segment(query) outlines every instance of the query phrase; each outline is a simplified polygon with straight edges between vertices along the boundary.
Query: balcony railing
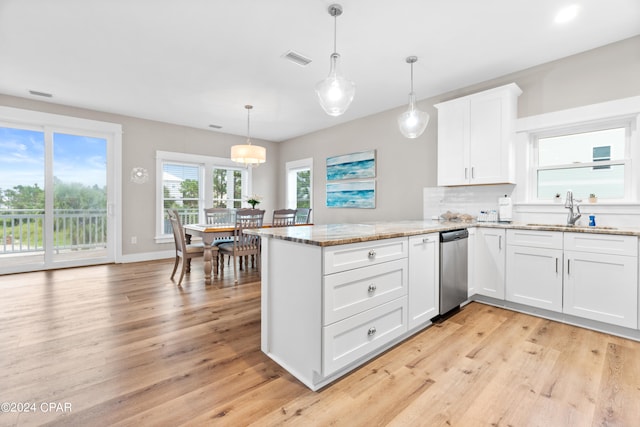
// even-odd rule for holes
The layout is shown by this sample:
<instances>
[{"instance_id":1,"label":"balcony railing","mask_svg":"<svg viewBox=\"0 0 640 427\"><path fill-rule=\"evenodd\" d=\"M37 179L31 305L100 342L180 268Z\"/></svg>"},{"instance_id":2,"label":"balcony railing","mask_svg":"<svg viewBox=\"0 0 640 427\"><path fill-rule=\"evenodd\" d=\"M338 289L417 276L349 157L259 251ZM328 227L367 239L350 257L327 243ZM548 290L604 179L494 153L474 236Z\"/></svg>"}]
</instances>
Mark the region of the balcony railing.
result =
<instances>
[{"instance_id":1,"label":"balcony railing","mask_svg":"<svg viewBox=\"0 0 640 427\"><path fill-rule=\"evenodd\" d=\"M84 210L55 209L53 221L53 249L57 252L73 250L106 248L107 242L107 210ZM0 254L39 252L44 250L44 228L45 214L43 210L33 209L0 209Z\"/></svg>"}]
</instances>

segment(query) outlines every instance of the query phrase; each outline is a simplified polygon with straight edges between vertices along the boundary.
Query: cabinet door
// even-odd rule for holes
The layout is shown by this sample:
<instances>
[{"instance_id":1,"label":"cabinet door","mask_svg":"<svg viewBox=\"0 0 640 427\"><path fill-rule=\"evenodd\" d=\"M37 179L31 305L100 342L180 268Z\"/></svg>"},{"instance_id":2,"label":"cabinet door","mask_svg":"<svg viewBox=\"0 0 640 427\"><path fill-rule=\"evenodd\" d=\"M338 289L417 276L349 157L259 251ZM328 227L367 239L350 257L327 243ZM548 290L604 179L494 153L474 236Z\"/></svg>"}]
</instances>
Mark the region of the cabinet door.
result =
<instances>
[{"instance_id":1,"label":"cabinet door","mask_svg":"<svg viewBox=\"0 0 640 427\"><path fill-rule=\"evenodd\" d=\"M477 292L476 287L476 270L475 266L476 254L475 256L476 248L476 227L468 228L469 233L468 242L468 297L470 297Z\"/></svg>"},{"instance_id":2,"label":"cabinet door","mask_svg":"<svg viewBox=\"0 0 640 427\"><path fill-rule=\"evenodd\" d=\"M426 235L414 236L409 238L409 255L408 322L409 329L428 322L439 313L439 233L433 233Z\"/></svg>"},{"instance_id":3,"label":"cabinet door","mask_svg":"<svg viewBox=\"0 0 640 427\"><path fill-rule=\"evenodd\" d=\"M508 175L505 171L509 162L509 145L503 145L504 138L502 133L503 125L503 104L502 97L495 97L472 99L470 103L469 134L469 159L469 176L471 184L483 184L508 182Z\"/></svg>"},{"instance_id":4,"label":"cabinet door","mask_svg":"<svg viewBox=\"0 0 640 427\"><path fill-rule=\"evenodd\" d=\"M468 159L469 155L468 150L468 100L457 101L453 101L438 105L438 166L437 173L439 186L456 185L464 185L469 183L468 177L470 172L468 168Z\"/></svg>"},{"instance_id":5,"label":"cabinet door","mask_svg":"<svg viewBox=\"0 0 640 427\"><path fill-rule=\"evenodd\" d=\"M563 254L562 250L508 245L506 256L506 300L554 311L562 312L563 282L562 268L563 264L562 258Z\"/></svg>"},{"instance_id":6,"label":"cabinet door","mask_svg":"<svg viewBox=\"0 0 640 427\"><path fill-rule=\"evenodd\" d=\"M637 328L638 290L638 272L637 257L572 251L565 251L564 296L564 312L570 314L590 319L631 328Z\"/></svg>"},{"instance_id":7,"label":"cabinet door","mask_svg":"<svg viewBox=\"0 0 640 427\"><path fill-rule=\"evenodd\" d=\"M477 228L476 235L475 269L476 275L475 279L476 293L498 299L505 299L505 230L501 229L481 228Z\"/></svg>"}]
</instances>

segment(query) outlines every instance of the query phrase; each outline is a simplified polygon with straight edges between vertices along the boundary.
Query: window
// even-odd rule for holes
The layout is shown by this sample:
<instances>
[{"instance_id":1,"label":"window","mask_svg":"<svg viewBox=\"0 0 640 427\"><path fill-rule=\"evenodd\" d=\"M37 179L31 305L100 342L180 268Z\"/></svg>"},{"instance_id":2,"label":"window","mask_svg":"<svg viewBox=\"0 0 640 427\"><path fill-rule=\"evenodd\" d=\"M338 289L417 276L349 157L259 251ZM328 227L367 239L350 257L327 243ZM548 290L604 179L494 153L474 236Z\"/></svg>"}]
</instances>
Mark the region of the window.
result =
<instances>
[{"instance_id":1,"label":"window","mask_svg":"<svg viewBox=\"0 0 640 427\"><path fill-rule=\"evenodd\" d=\"M313 159L310 158L286 163L287 181L286 192L287 190L287 208L291 209L302 208L312 208L312 171Z\"/></svg>"},{"instance_id":2,"label":"window","mask_svg":"<svg viewBox=\"0 0 640 427\"><path fill-rule=\"evenodd\" d=\"M562 194L571 189L577 199L586 199L592 193L602 200L624 200L628 192L628 169L630 168L628 144L630 129L630 124L617 124L619 125L594 128L586 126L565 131L559 130L534 137L533 154L534 163L532 169L534 176L536 196L537 200L551 200L556 193Z\"/></svg>"},{"instance_id":3,"label":"window","mask_svg":"<svg viewBox=\"0 0 640 427\"><path fill-rule=\"evenodd\" d=\"M204 223L204 207L241 207L243 195L250 194L250 170L239 166L228 159L180 153L162 152L157 152L157 189L159 202L157 216L157 240L163 240L171 237L172 232L170 223L166 214L166 209L171 208L178 209L182 224Z\"/></svg>"}]
</instances>

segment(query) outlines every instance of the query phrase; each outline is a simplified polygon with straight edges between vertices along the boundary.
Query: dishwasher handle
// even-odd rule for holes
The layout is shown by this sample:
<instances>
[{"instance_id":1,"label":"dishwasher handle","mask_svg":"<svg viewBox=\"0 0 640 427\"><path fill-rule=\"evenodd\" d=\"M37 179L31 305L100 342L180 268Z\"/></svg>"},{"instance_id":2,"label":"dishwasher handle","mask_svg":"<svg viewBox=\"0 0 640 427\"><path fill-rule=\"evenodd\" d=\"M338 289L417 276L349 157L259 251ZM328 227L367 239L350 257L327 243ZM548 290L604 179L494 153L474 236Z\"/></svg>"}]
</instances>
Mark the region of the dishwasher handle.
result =
<instances>
[{"instance_id":1,"label":"dishwasher handle","mask_svg":"<svg viewBox=\"0 0 640 427\"><path fill-rule=\"evenodd\" d=\"M454 230L442 232L440 234L440 242L451 242L457 240L464 239L468 238L469 234L468 229L460 229L458 230Z\"/></svg>"}]
</instances>

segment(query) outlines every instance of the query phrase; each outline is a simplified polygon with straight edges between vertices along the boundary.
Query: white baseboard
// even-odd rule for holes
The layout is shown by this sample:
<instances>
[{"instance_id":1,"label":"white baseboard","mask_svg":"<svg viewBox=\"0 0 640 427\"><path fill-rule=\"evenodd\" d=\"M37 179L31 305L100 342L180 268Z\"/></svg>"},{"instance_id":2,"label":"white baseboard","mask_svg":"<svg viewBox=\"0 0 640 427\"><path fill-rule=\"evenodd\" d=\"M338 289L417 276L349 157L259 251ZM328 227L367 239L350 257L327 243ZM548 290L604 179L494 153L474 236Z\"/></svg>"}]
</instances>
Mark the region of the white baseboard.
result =
<instances>
[{"instance_id":1,"label":"white baseboard","mask_svg":"<svg viewBox=\"0 0 640 427\"><path fill-rule=\"evenodd\" d=\"M175 250L171 250L150 252L144 253L138 253L134 254L124 255L117 261L120 263L128 263L148 261L163 259L171 258L175 258Z\"/></svg>"}]
</instances>

